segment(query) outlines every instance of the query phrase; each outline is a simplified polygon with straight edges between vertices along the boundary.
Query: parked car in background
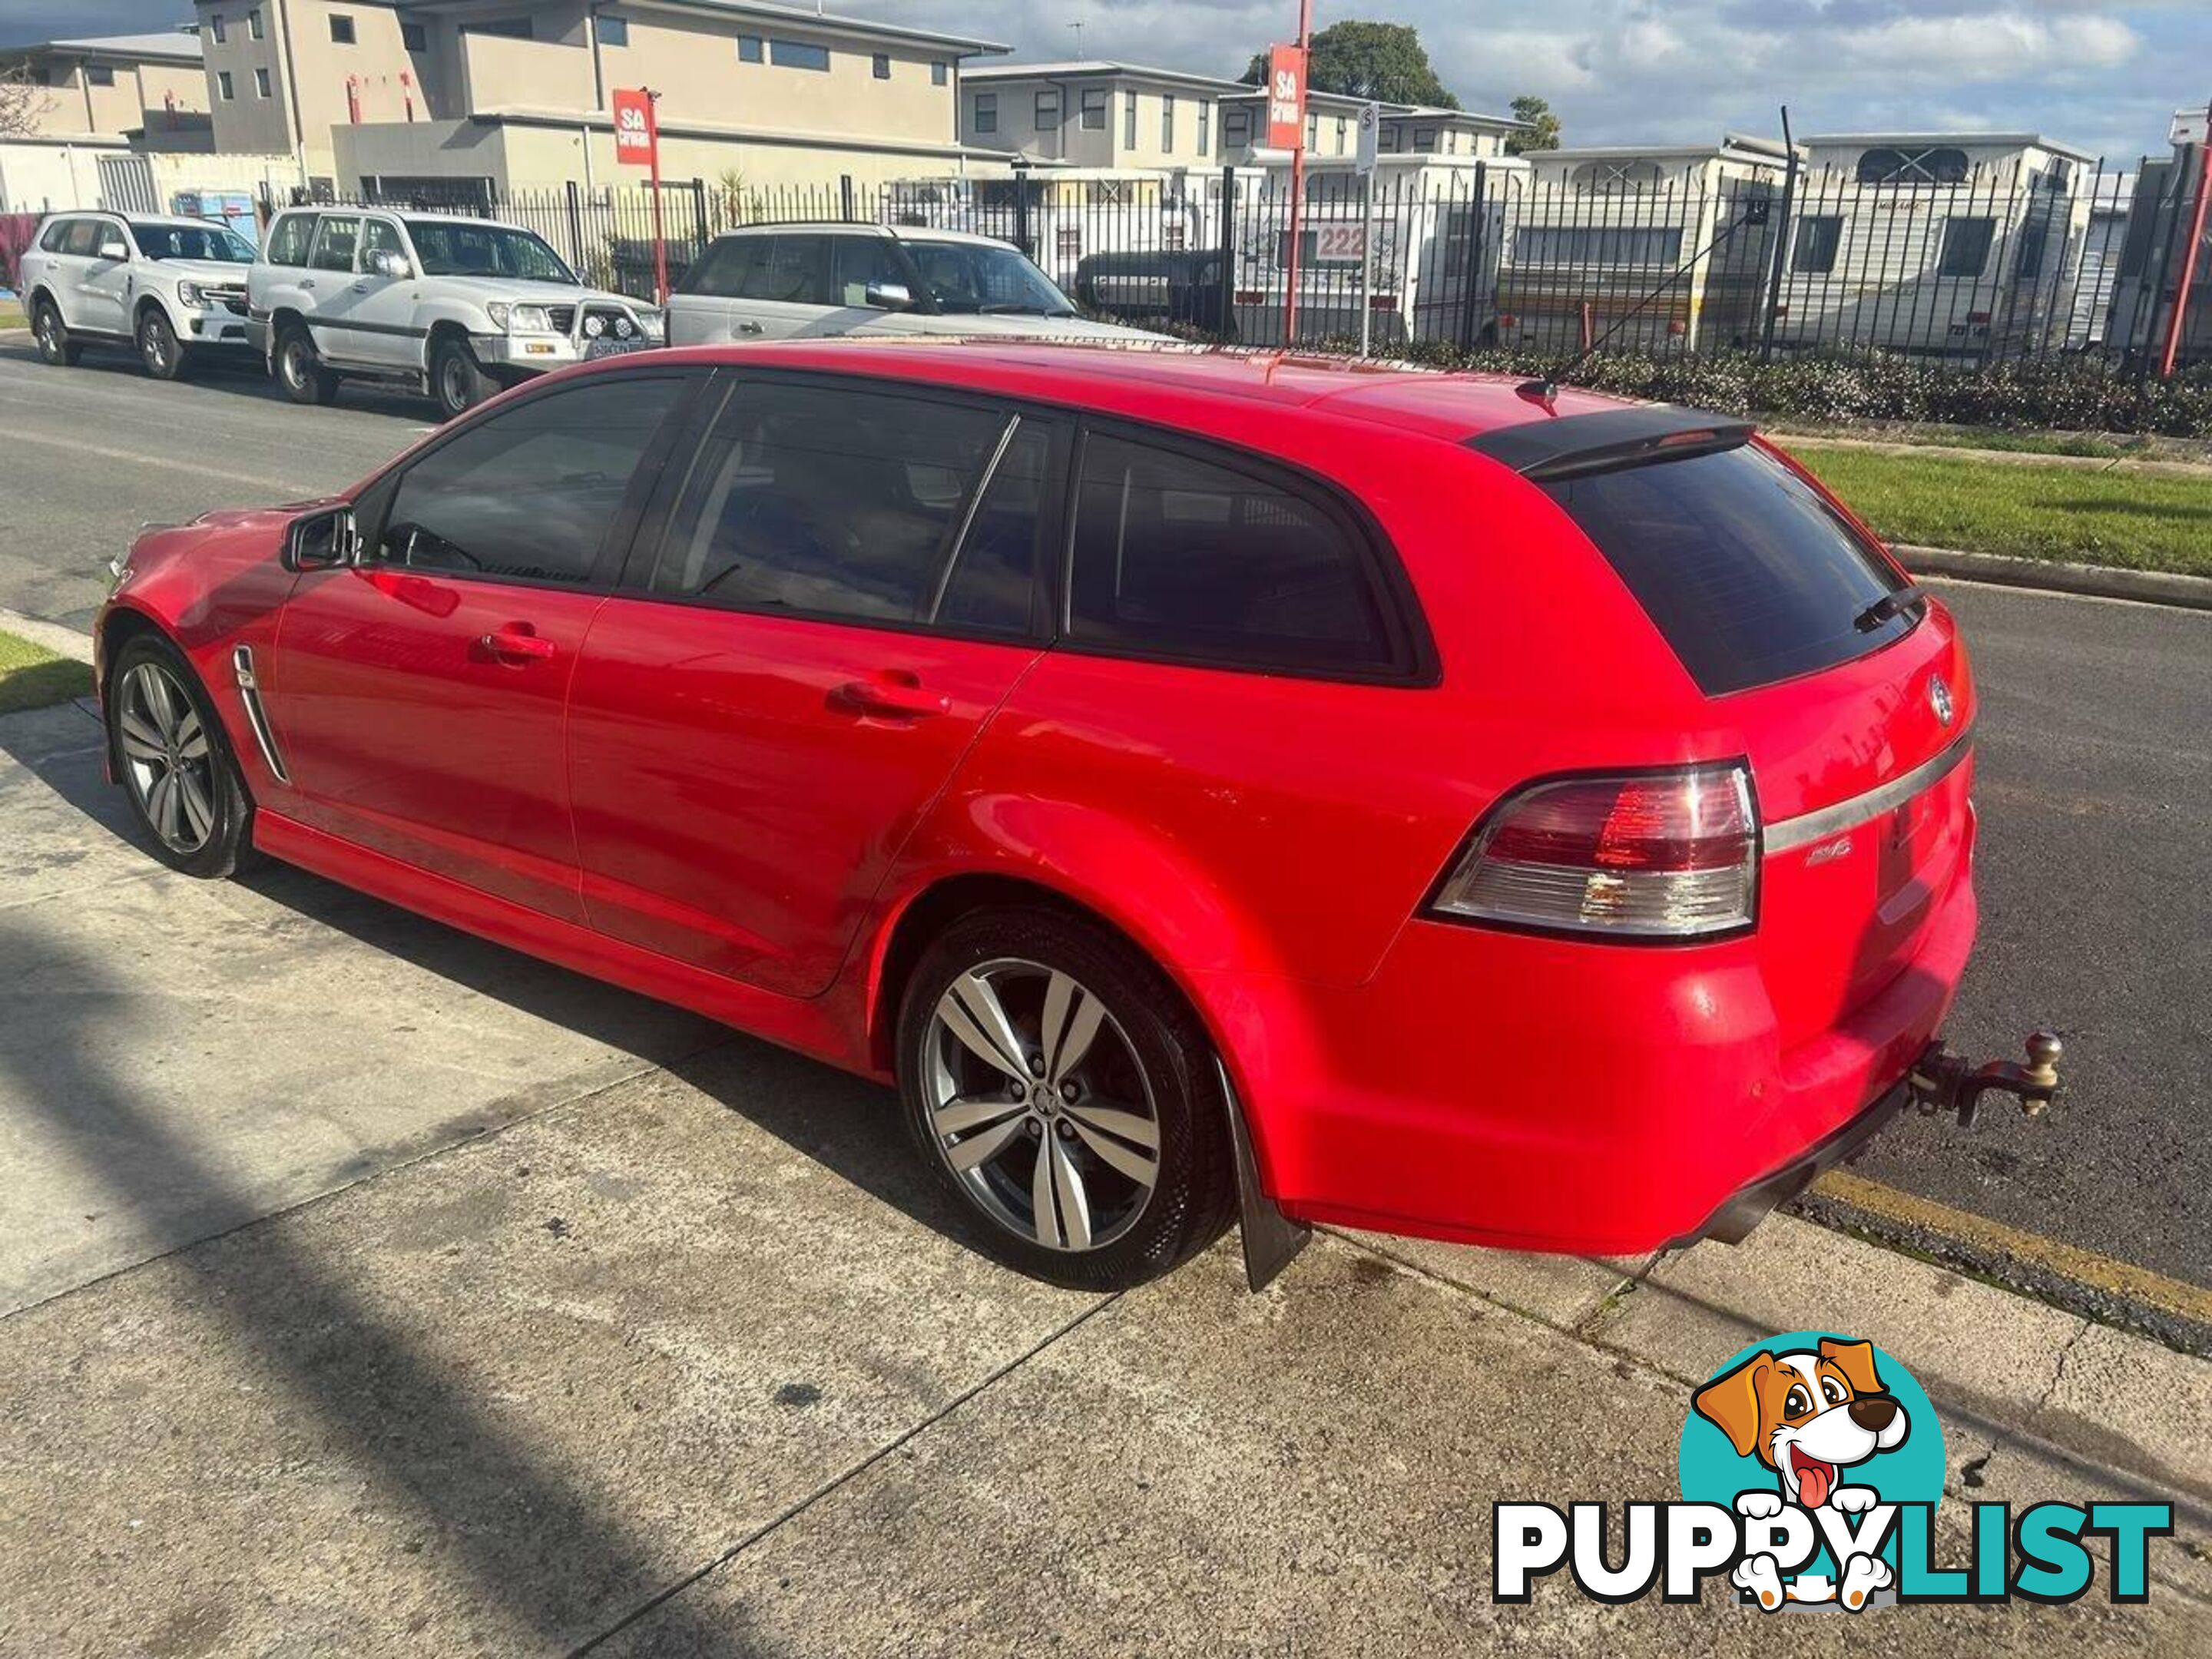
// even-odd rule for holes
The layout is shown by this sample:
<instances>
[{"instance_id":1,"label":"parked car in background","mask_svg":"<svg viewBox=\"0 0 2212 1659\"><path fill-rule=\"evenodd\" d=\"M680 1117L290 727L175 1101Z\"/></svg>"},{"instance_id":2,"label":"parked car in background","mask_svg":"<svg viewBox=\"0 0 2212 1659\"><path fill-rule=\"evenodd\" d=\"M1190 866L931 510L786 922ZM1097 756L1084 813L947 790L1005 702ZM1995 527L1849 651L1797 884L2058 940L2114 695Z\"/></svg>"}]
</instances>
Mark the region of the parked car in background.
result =
<instances>
[{"instance_id":1,"label":"parked car in background","mask_svg":"<svg viewBox=\"0 0 2212 1659\"><path fill-rule=\"evenodd\" d=\"M249 276L251 329L274 377L295 402L327 403L349 377L397 383L428 393L448 419L523 379L596 357L656 345L664 337L659 312L622 295L586 288L542 238L527 229L481 219L374 209L310 207L287 210L273 221Z\"/></svg>"},{"instance_id":2,"label":"parked car in background","mask_svg":"<svg viewBox=\"0 0 2212 1659\"><path fill-rule=\"evenodd\" d=\"M251 245L224 226L191 219L97 212L57 214L44 221L21 262L20 287L40 355L51 365L75 365L87 344L135 349L146 373L167 380L182 377L196 362L220 355L249 362L247 270L255 255Z\"/></svg>"},{"instance_id":3,"label":"parked car in background","mask_svg":"<svg viewBox=\"0 0 2212 1659\"><path fill-rule=\"evenodd\" d=\"M188 874L222 876L252 848L900 1086L919 1155L1006 1261L1068 1285L1124 1285L1173 1267L1243 1211L1524 1249L1621 1255L1742 1226L1887 1121L1951 1005L1973 939L1972 678L1954 621L1817 483L1735 419L1570 392L1537 399L1508 380L1217 351L878 341L654 354L555 376L453 424L333 501L209 516L140 538L95 631L112 768L157 857Z\"/></svg>"},{"instance_id":4,"label":"parked car in background","mask_svg":"<svg viewBox=\"0 0 2212 1659\"><path fill-rule=\"evenodd\" d=\"M1063 293L1018 249L986 237L951 231L908 231L860 223L825 222L744 228L718 237L690 270L669 303L670 343L692 345L828 335L940 334L1139 339L1153 337L1131 329L1085 320Z\"/></svg>"},{"instance_id":5,"label":"parked car in background","mask_svg":"<svg viewBox=\"0 0 2212 1659\"><path fill-rule=\"evenodd\" d=\"M1084 257L1076 267L1073 297L1086 311L1127 324L1155 329L1178 326L1199 329L1236 340L1236 319L1225 288L1224 257L1219 250L1157 250L1103 252Z\"/></svg>"}]
</instances>

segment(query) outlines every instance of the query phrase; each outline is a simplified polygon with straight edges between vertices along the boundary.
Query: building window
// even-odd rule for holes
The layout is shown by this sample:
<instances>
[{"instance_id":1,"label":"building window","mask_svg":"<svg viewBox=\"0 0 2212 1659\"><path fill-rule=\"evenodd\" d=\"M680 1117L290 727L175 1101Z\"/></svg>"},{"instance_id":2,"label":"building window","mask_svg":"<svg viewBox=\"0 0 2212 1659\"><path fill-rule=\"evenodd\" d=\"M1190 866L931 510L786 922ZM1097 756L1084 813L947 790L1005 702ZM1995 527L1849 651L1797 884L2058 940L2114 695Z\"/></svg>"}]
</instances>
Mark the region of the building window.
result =
<instances>
[{"instance_id":1,"label":"building window","mask_svg":"<svg viewBox=\"0 0 2212 1659\"><path fill-rule=\"evenodd\" d=\"M421 53L428 51L427 27L421 23L402 22L401 28L403 47L410 53ZM617 20L602 20L602 39L605 38L604 32L606 23Z\"/></svg>"},{"instance_id":2,"label":"building window","mask_svg":"<svg viewBox=\"0 0 2212 1659\"><path fill-rule=\"evenodd\" d=\"M212 38L215 44L221 45L226 43L225 23L223 17L220 14L210 16L210 27Z\"/></svg>"},{"instance_id":3,"label":"building window","mask_svg":"<svg viewBox=\"0 0 2212 1659\"><path fill-rule=\"evenodd\" d=\"M88 64L84 69L88 85L98 87L112 87L115 82L114 70L111 65Z\"/></svg>"},{"instance_id":4,"label":"building window","mask_svg":"<svg viewBox=\"0 0 2212 1659\"><path fill-rule=\"evenodd\" d=\"M1826 274L1833 272L1839 248L1842 218L1838 216L1816 216L1802 218L1797 222L1792 261L1794 270L1804 274Z\"/></svg>"},{"instance_id":5,"label":"building window","mask_svg":"<svg viewBox=\"0 0 2212 1659\"><path fill-rule=\"evenodd\" d=\"M1378 135L1378 150L1382 153L1395 153L1400 149L1401 132L1396 124L1384 123L1380 125Z\"/></svg>"},{"instance_id":6,"label":"building window","mask_svg":"<svg viewBox=\"0 0 2212 1659\"><path fill-rule=\"evenodd\" d=\"M1942 228L1937 275L1945 277L1977 278L1983 274L1994 239L1996 222L1992 217L1955 217L1946 218Z\"/></svg>"},{"instance_id":7,"label":"building window","mask_svg":"<svg viewBox=\"0 0 2212 1659\"><path fill-rule=\"evenodd\" d=\"M1209 155L1212 106L1210 102L1201 100L1197 105L1197 153L1202 157Z\"/></svg>"},{"instance_id":8,"label":"building window","mask_svg":"<svg viewBox=\"0 0 2212 1659\"><path fill-rule=\"evenodd\" d=\"M830 67L829 49L817 44L773 38L769 43L769 62L775 66L826 72Z\"/></svg>"},{"instance_id":9,"label":"building window","mask_svg":"<svg viewBox=\"0 0 2212 1659\"><path fill-rule=\"evenodd\" d=\"M891 63L890 56L884 53L872 54L872 77L878 80L889 80L891 76Z\"/></svg>"},{"instance_id":10,"label":"building window","mask_svg":"<svg viewBox=\"0 0 2212 1659\"><path fill-rule=\"evenodd\" d=\"M1081 91L1080 123L1082 129L1089 131L1103 131L1107 126L1108 92L1105 88L1085 88Z\"/></svg>"},{"instance_id":11,"label":"building window","mask_svg":"<svg viewBox=\"0 0 2212 1659\"><path fill-rule=\"evenodd\" d=\"M1248 109L1240 106L1224 112L1222 136L1224 151L1244 147L1249 141L1251 115Z\"/></svg>"},{"instance_id":12,"label":"building window","mask_svg":"<svg viewBox=\"0 0 2212 1659\"><path fill-rule=\"evenodd\" d=\"M256 68L254 72L257 96L265 100L271 96L270 72L267 67Z\"/></svg>"},{"instance_id":13,"label":"building window","mask_svg":"<svg viewBox=\"0 0 2212 1659\"><path fill-rule=\"evenodd\" d=\"M980 93L975 95L974 112L974 129L979 134L996 133L997 130L997 99L995 94Z\"/></svg>"},{"instance_id":14,"label":"building window","mask_svg":"<svg viewBox=\"0 0 2212 1659\"><path fill-rule=\"evenodd\" d=\"M525 40L535 39L532 19L526 17L477 22L460 25L462 33Z\"/></svg>"},{"instance_id":15,"label":"building window","mask_svg":"<svg viewBox=\"0 0 2212 1659\"><path fill-rule=\"evenodd\" d=\"M1061 123L1061 109L1060 94L1057 88L1041 89L1036 94L1034 112L1035 129L1039 132L1057 131Z\"/></svg>"},{"instance_id":16,"label":"building window","mask_svg":"<svg viewBox=\"0 0 2212 1659\"><path fill-rule=\"evenodd\" d=\"M742 63L760 64L764 61L764 41L760 36L741 35L737 38L738 56Z\"/></svg>"},{"instance_id":17,"label":"building window","mask_svg":"<svg viewBox=\"0 0 2212 1659\"><path fill-rule=\"evenodd\" d=\"M258 9L249 11L247 20L250 38L258 40L264 39L264 29L262 12Z\"/></svg>"},{"instance_id":18,"label":"building window","mask_svg":"<svg viewBox=\"0 0 2212 1659\"><path fill-rule=\"evenodd\" d=\"M1416 127L1413 130L1412 141L1412 149L1418 153L1429 153L1435 150L1437 143L1437 130L1433 127Z\"/></svg>"},{"instance_id":19,"label":"building window","mask_svg":"<svg viewBox=\"0 0 2212 1659\"><path fill-rule=\"evenodd\" d=\"M948 81L948 64L943 60L933 60L931 67L932 85L935 87L945 87Z\"/></svg>"},{"instance_id":20,"label":"building window","mask_svg":"<svg viewBox=\"0 0 2212 1659\"><path fill-rule=\"evenodd\" d=\"M1336 154L1341 155L1346 153L1347 141L1347 119L1340 115L1336 118L1334 131Z\"/></svg>"},{"instance_id":21,"label":"building window","mask_svg":"<svg viewBox=\"0 0 2212 1659\"><path fill-rule=\"evenodd\" d=\"M1954 185L1964 182L1969 171L1968 157L1963 149L1948 147L1919 149L1875 148L1862 153L1856 174L1859 184L1872 185Z\"/></svg>"},{"instance_id":22,"label":"building window","mask_svg":"<svg viewBox=\"0 0 2212 1659\"><path fill-rule=\"evenodd\" d=\"M349 15L333 14L328 19L331 40L335 44L351 46L356 44L356 35L355 21Z\"/></svg>"},{"instance_id":23,"label":"building window","mask_svg":"<svg viewBox=\"0 0 2212 1659\"><path fill-rule=\"evenodd\" d=\"M234 100L234 89L231 71L219 71L216 77L219 96L223 102Z\"/></svg>"},{"instance_id":24,"label":"building window","mask_svg":"<svg viewBox=\"0 0 2212 1659\"><path fill-rule=\"evenodd\" d=\"M1318 113L1310 110L1307 114L1304 136L1304 148L1310 154L1318 149Z\"/></svg>"},{"instance_id":25,"label":"building window","mask_svg":"<svg viewBox=\"0 0 2212 1659\"><path fill-rule=\"evenodd\" d=\"M629 44L629 22L626 18L611 15L601 15L597 21L599 40L603 46L627 47Z\"/></svg>"},{"instance_id":26,"label":"building window","mask_svg":"<svg viewBox=\"0 0 2212 1659\"><path fill-rule=\"evenodd\" d=\"M1172 94L1165 94L1162 100L1161 147L1164 154L1173 154L1175 143L1175 125L1176 100Z\"/></svg>"},{"instance_id":27,"label":"building window","mask_svg":"<svg viewBox=\"0 0 2212 1659\"><path fill-rule=\"evenodd\" d=\"M1134 149L1138 141L1138 95L1133 90L1125 94L1124 106L1123 148Z\"/></svg>"}]
</instances>

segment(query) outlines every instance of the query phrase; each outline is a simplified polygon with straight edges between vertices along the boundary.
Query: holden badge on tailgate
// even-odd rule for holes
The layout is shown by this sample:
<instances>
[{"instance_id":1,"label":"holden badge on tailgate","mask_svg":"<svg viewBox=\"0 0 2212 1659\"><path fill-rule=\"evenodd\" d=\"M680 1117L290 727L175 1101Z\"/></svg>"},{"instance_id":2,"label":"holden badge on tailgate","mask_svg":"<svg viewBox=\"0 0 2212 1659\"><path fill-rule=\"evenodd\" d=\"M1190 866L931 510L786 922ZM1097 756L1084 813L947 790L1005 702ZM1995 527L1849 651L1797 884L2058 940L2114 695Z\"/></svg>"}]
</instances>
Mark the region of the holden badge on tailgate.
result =
<instances>
[{"instance_id":1,"label":"holden badge on tailgate","mask_svg":"<svg viewBox=\"0 0 2212 1659\"><path fill-rule=\"evenodd\" d=\"M1954 705L1952 691L1940 673L1930 676L1928 689L1929 704L1941 724L1947 727L1952 724L1954 717Z\"/></svg>"}]
</instances>

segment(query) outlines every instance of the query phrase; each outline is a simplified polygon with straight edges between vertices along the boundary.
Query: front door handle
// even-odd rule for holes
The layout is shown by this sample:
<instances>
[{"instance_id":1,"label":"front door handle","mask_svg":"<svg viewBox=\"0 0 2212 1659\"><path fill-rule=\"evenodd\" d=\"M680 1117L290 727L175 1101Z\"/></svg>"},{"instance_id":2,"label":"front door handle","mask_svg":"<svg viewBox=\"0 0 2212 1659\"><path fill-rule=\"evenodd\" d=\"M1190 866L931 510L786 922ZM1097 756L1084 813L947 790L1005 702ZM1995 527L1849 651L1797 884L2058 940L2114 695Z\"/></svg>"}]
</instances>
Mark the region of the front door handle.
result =
<instances>
[{"instance_id":1,"label":"front door handle","mask_svg":"<svg viewBox=\"0 0 2212 1659\"><path fill-rule=\"evenodd\" d=\"M303 290L313 291L316 287L316 283L312 279L302 279L299 285Z\"/></svg>"},{"instance_id":2,"label":"front door handle","mask_svg":"<svg viewBox=\"0 0 2212 1659\"><path fill-rule=\"evenodd\" d=\"M510 625L483 635L478 644L486 653L500 659L519 663L549 660L556 655L556 648L552 641L525 630L523 625Z\"/></svg>"},{"instance_id":3,"label":"front door handle","mask_svg":"<svg viewBox=\"0 0 2212 1659\"><path fill-rule=\"evenodd\" d=\"M369 284L365 281L354 283L352 291L356 294L368 294L370 290Z\"/></svg>"},{"instance_id":4,"label":"front door handle","mask_svg":"<svg viewBox=\"0 0 2212 1659\"><path fill-rule=\"evenodd\" d=\"M951 706L949 696L932 692L908 679L872 678L846 683L836 689L832 696L838 704L856 713L905 719L917 719L949 714Z\"/></svg>"},{"instance_id":5,"label":"front door handle","mask_svg":"<svg viewBox=\"0 0 2212 1659\"><path fill-rule=\"evenodd\" d=\"M750 335L761 335L763 331L763 325L757 321L744 321L737 325L736 332Z\"/></svg>"}]
</instances>

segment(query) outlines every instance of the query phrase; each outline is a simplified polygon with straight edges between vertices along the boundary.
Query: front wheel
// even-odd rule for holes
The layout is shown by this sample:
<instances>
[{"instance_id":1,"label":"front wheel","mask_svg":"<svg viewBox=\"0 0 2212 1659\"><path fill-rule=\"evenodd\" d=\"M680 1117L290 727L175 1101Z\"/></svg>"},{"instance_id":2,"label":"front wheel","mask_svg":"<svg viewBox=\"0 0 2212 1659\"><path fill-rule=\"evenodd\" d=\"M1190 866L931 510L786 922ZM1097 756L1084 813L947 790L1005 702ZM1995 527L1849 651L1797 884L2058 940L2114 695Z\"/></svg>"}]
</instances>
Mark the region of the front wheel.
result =
<instances>
[{"instance_id":1,"label":"front wheel","mask_svg":"<svg viewBox=\"0 0 2212 1659\"><path fill-rule=\"evenodd\" d=\"M173 381L185 376L187 356L167 315L157 307L149 307L141 320L137 338L142 362L147 373L154 378Z\"/></svg>"},{"instance_id":2,"label":"front wheel","mask_svg":"<svg viewBox=\"0 0 2212 1659\"><path fill-rule=\"evenodd\" d=\"M1116 1291L1170 1271L1218 1237L1231 1217L1233 1170L1223 1102L1205 1032L1174 988L1126 943L1093 926L1048 910L980 911L952 925L926 952L907 988L899 1027L900 1081L910 1129L935 1174L981 1225L986 1249L1025 1273L1072 1288Z\"/></svg>"},{"instance_id":3,"label":"front wheel","mask_svg":"<svg viewBox=\"0 0 2212 1659\"><path fill-rule=\"evenodd\" d=\"M335 399L338 383L338 375L324 368L305 327L295 325L288 328L278 340L275 362L276 378L285 392L295 403L326 406Z\"/></svg>"},{"instance_id":4,"label":"front wheel","mask_svg":"<svg viewBox=\"0 0 2212 1659\"><path fill-rule=\"evenodd\" d=\"M74 367L81 361L82 347L71 340L60 313L52 299L41 299L35 309L34 334L40 358L50 366Z\"/></svg>"},{"instance_id":5,"label":"front wheel","mask_svg":"<svg viewBox=\"0 0 2212 1659\"><path fill-rule=\"evenodd\" d=\"M218 878L230 875L249 849L252 809L218 720L189 664L174 647L161 636L141 633L125 644L112 669L106 709L116 769L156 856L172 867L193 877Z\"/></svg>"},{"instance_id":6,"label":"front wheel","mask_svg":"<svg viewBox=\"0 0 2212 1659\"><path fill-rule=\"evenodd\" d=\"M432 377L434 395L442 416L449 420L457 418L495 394L498 387L483 372L466 342L449 337L441 341L433 354Z\"/></svg>"}]
</instances>

